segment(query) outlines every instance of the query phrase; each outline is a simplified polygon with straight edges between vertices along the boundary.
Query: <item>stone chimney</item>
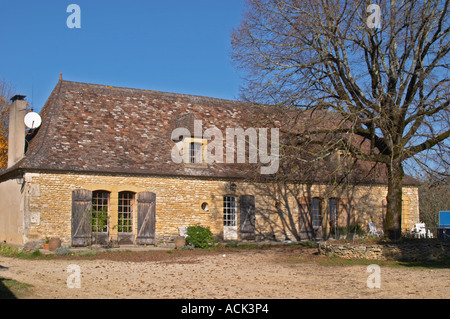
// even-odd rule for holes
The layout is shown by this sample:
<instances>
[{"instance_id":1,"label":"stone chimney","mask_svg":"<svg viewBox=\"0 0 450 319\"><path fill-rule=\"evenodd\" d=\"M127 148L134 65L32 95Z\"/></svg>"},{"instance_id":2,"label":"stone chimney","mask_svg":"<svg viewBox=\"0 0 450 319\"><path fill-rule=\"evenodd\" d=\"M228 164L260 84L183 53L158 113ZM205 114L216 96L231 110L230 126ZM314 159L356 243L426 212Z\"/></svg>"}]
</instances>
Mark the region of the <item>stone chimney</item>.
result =
<instances>
[{"instance_id":1,"label":"stone chimney","mask_svg":"<svg viewBox=\"0 0 450 319\"><path fill-rule=\"evenodd\" d=\"M26 114L26 109L27 103L25 100L25 96L21 95L16 95L11 98L12 104L10 105L9 120L8 145L8 168L15 164L24 157L25 145L25 127L24 118Z\"/></svg>"}]
</instances>

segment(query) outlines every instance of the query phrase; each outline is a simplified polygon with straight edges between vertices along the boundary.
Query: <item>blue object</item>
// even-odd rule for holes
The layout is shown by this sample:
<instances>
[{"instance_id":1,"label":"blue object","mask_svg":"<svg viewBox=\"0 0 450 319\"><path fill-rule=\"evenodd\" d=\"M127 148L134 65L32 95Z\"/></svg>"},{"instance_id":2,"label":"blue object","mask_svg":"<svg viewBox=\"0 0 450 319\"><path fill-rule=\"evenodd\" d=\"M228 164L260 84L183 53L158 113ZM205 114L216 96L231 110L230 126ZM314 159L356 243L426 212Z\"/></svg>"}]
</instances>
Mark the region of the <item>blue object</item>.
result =
<instances>
[{"instance_id":1,"label":"blue object","mask_svg":"<svg viewBox=\"0 0 450 319\"><path fill-rule=\"evenodd\" d=\"M442 228L450 228L450 211L440 211L439 214L439 227Z\"/></svg>"}]
</instances>

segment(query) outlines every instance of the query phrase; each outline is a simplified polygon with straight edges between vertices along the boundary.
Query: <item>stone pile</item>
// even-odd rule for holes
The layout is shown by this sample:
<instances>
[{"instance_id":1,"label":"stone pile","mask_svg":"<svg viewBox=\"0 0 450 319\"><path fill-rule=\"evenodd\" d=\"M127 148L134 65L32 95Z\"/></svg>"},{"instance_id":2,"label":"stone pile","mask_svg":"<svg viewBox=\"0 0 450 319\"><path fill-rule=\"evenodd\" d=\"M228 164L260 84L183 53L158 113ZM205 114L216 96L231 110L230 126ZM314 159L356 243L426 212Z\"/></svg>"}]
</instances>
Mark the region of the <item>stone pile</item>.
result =
<instances>
[{"instance_id":1,"label":"stone pile","mask_svg":"<svg viewBox=\"0 0 450 319\"><path fill-rule=\"evenodd\" d=\"M319 255L331 256L349 259L393 260L406 260L410 261L429 260L435 260L443 258L450 258L450 242L446 242L431 240L425 240L421 241L417 241L397 243L363 244L358 244L334 243L331 241L324 242L319 244Z\"/></svg>"}]
</instances>

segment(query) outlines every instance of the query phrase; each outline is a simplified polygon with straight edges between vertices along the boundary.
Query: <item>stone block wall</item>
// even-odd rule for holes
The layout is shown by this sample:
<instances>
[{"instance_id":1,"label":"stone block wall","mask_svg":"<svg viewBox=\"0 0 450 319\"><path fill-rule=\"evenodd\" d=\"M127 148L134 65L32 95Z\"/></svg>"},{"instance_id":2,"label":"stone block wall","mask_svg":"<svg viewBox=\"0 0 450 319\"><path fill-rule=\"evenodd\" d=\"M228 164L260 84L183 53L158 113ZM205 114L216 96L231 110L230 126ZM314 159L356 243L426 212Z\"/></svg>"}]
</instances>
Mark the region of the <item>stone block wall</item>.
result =
<instances>
[{"instance_id":1,"label":"stone block wall","mask_svg":"<svg viewBox=\"0 0 450 319\"><path fill-rule=\"evenodd\" d=\"M113 235L118 230L114 228L118 211L118 193L122 191L129 191L133 192L150 191L156 193L156 209L157 237L162 240L177 235L177 227L193 225L197 223L210 227L213 232L217 232L221 221L217 209L216 197L211 194L224 194L227 182L214 182L203 180L195 180L171 178L149 178L133 176L58 174L39 174L27 174L28 187L39 188L40 196L28 198L30 210L39 211L39 225L30 225L26 236L28 241L39 241L46 237L60 237L66 244L71 242L71 223L72 191L76 189L101 190L110 192L110 234ZM211 210L207 211L202 210L200 205L206 201ZM136 218L134 218L134 227L136 227Z\"/></svg>"},{"instance_id":2,"label":"stone block wall","mask_svg":"<svg viewBox=\"0 0 450 319\"><path fill-rule=\"evenodd\" d=\"M322 185L288 185L283 188L279 185L265 184L253 184L235 181L236 191L230 191L230 181L192 178L179 178L124 175L125 176L109 175L41 172L41 173L25 173L25 197L23 243L41 243L45 238L60 237L64 245L71 245L71 227L72 191L76 189L101 190L110 192L109 212L110 216L110 237L117 234L118 193L122 191L140 192L149 191L156 194L156 242L169 241L178 236L178 227L200 224L209 227L213 233L220 237L223 232L223 195L254 195L256 206L256 232L257 240L265 236L282 240L288 237L292 240L296 240L294 232L298 232L299 204L315 197L321 199L322 234L326 237L329 233L328 198L339 198L339 202L343 205L351 203L352 208L350 216L343 210L339 215L340 224L357 221L368 230L368 221L374 221L378 229L383 229L384 215L383 201L387 192L386 186L358 186L345 189ZM417 188L405 188L403 192L409 196L409 206L404 210L405 224L418 220L418 203ZM207 203L208 210L202 209L202 203ZM134 230L136 227L136 220L134 216ZM239 206L237 219L239 223Z\"/></svg>"}]
</instances>

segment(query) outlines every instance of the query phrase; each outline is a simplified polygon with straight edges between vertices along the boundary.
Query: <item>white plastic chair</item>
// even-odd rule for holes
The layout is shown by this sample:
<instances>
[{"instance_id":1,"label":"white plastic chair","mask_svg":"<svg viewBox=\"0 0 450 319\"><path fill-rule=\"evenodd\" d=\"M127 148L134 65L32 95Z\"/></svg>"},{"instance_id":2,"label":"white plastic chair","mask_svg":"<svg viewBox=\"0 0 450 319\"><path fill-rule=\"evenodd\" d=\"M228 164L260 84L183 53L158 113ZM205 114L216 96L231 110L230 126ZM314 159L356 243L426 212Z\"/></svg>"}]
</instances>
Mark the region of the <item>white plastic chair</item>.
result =
<instances>
[{"instance_id":1,"label":"white plastic chair","mask_svg":"<svg viewBox=\"0 0 450 319\"><path fill-rule=\"evenodd\" d=\"M186 238L187 236L187 227L178 227L179 235L180 236L182 236Z\"/></svg>"},{"instance_id":2,"label":"white plastic chair","mask_svg":"<svg viewBox=\"0 0 450 319\"><path fill-rule=\"evenodd\" d=\"M373 222L369 222L369 234L378 237L382 236L382 233L378 231L377 230L374 223Z\"/></svg>"},{"instance_id":3,"label":"white plastic chair","mask_svg":"<svg viewBox=\"0 0 450 319\"><path fill-rule=\"evenodd\" d=\"M427 236L427 232L425 227L425 223L416 223L413 228L412 231L414 234L416 238L426 238Z\"/></svg>"}]
</instances>

